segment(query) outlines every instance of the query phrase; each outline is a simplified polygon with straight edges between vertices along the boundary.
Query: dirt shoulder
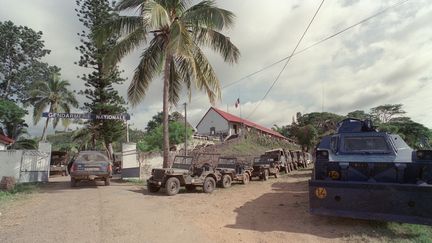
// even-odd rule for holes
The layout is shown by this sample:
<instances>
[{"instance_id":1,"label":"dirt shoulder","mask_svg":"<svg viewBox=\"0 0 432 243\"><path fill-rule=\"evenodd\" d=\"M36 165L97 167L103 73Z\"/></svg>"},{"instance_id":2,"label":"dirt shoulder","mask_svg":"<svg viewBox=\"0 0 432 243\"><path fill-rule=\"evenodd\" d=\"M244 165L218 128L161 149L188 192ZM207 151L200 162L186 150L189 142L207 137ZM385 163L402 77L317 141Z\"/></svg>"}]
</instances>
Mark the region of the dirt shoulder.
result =
<instances>
[{"instance_id":1,"label":"dirt shoulder","mask_svg":"<svg viewBox=\"0 0 432 243\"><path fill-rule=\"evenodd\" d=\"M163 192L150 195L143 186L113 181L112 186L106 187L100 182L97 187L92 183L87 183L76 188L70 188L66 177L59 178L40 189L40 193L34 194L25 199L1 206L0 227L0 242L52 242L56 241L69 242L81 241L88 242L193 242L323 242L362 241L413 240L418 231L408 232L391 230L386 223L379 223L367 221L313 216L308 213L308 200L307 181L310 176L310 169L264 182L255 180L248 185L234 185L228 189L218 189L212 194L184 192L172 197L165 196Z\"/></svg>"}]
</instances>

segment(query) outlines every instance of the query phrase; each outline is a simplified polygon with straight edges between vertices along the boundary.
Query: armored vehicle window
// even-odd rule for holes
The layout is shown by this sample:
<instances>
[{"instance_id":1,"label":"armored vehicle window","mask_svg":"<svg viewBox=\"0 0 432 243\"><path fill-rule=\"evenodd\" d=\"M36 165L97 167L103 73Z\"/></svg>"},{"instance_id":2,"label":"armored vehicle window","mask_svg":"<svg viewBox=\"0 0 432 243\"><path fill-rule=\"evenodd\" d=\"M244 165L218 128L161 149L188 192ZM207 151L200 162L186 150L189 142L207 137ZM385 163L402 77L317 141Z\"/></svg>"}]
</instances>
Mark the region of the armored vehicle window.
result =
<instances>
[{"instance_id":1,"label":"armored vehicle window","mask_svg":"<svg viewBox=\"0 0 432 243\"><path fill-rule=\"evenodd\" d=\"M344 140L344 151L347 152L368 152L385 153L389 152L389 148L387 143L384 137L374 137L370 136L366 137L359 137L355 136L357 137L345 137Z\"/></svg>"},{"instance_id":2,"label":"armored vehicle window","mask_svg":"<svg viewBox=\"0 0 432 243\"><path fill-rule=\"evenodd\" d=\"M338 144L338 137L332 137L330 143L330 147L331 149L334 153L337 152Z\"/></svg>"}]
</instances>

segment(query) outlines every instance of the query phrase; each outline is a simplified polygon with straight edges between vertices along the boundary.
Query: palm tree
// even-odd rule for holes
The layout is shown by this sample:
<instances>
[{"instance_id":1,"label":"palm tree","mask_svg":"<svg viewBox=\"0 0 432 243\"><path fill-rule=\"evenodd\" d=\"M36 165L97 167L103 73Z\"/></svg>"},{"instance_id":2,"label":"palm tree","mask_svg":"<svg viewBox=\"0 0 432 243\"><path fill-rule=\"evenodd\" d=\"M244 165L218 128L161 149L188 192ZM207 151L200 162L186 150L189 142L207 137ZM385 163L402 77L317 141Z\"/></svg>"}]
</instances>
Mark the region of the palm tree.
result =
<instances>
[{"instance_id":1,"label":"palm tree","mask_svg":"<svg viewBox=\"0 0 432 243\"><path fill-rule=\"evenodd\" d=\"M69 82L65 80L61 80L58 74L53 74L49 80L45 81L40 81L36 82L33 88L30 92L30 98L29 100L34 107L33 112L33 120L35 125L40 121L43 112L49 107L49 112L64 112L69 113L72 105L72 107L78 107L78 102L75 97L74 93L68 90ZM46 132L50 118L47 117L46 121L41 138L42 142L46 140ZM58 125L59 118L53 118L53 126L54 128Z\"/></svg>"},{"instance_id":2,"label":"palm tree","mask_svg":"<svg viewBox=\"0 0 432 243\"><path fill-rule=\"evenodd\" d=\"M217 7L213 1L203 1L188 8L188 0L121 0L116 7L116 11L127 11L134 10L139 15L119 16L114 20L101 28L98 39L102 40L111 35L121 35L122 39L105 58L108 67L116 64L126 55L143 44L147 44L142 52L140 61L136 69L128 90L128 99L133 106L137 105L144 97L151 81L159 75L163 75L163 136L164 168L168 165L169 140L168 127L169 104L175 105L179 100L180 94L183 84L186 88L190 99L191 95L191 87L194 82L197 89L206 92L211 103L220 98L220 83L212 67L200 47L208 47L221 54L224 60L230 63L236 63L240 54L238 49L227 36L223 35L220 31L233 25L234 13Z\"/></svg>"}]
</instances>

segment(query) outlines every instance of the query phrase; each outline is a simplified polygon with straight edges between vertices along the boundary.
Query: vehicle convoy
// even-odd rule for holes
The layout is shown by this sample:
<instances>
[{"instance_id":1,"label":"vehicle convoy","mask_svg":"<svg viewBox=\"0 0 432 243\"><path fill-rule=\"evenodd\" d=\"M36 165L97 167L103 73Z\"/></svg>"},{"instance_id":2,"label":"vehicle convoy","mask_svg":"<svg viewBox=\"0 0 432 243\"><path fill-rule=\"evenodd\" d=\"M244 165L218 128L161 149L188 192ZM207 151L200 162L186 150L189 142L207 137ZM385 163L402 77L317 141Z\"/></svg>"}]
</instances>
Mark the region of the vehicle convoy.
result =
<instances>
[{"instance_id":1,"label":"vehicle convoy","mask_svg":"<svg viewBox=\"0 0 432 243\"><path fill-rule=\"evenodd\" d=\"M81 151L71 163L70 168L71 186L75 187L79 181L89 180L93 181L100 180L104 181L106 186L110 185L110 178L112 175L112 165L110 161L106 155L102 152L96 151Z\"/></svg>"},{"instance_id":2,"label":"vehicle convoy","mask_svg":"<svg viewBox=\"0 0 432 243\"><path fill-rule=\"evenodd\" d=\"M188 191L192 191L196 189L196 187L203 187L203 191L207 193L212 193L216 186L216 183L220 181L221 177L220 173L214 169L212 165L208 163L201 165L194 164L194 157L190 156L176 156L170 168L152 169L152 176L147 181L148 190L153 193L158 192L161 188L165 188L166 194L170 196L175 195L180 191L180 187L184 186Z\"/></svg>"},{"instance_id":3,"label":"vehicle convoy","mask_svg":"<svg viewBox=\"0 0 432 243\"><path fill-rule=\"evenodd\" d=\"M369 120L362 121L350 118L339 122L336 134L323 137L316 150L316 158L314 172L309 183L310 211L312 214L336 216L365 219L392 221L432 225L432 150L414 150L409 147L400 136L377 131Z\"/></svg>"},{"instance_id":4,"label":"vehicle convoy","mask_svg":"<svg viewBox=\"0 0 432 243\"><path fill-rule=\"evenodd\" d=\"M219 183L224 189L230 187L233 181L238 181L244 184L248 184L250 180L252 173L253 168L240 162L234 157L218 157L218 164L216 169L221 175L221 179Z\"/></svg>"},{"instance_id":5,"label":"vehicle convoy","mask_svg":"<svg viewBox=\"0 0 432 243\"><path fill-rule=\"evenodd\" d=\"M253 165L253 169L251 179L254 177L258 177L262 180L268 180L269 176L271 175L275 177L276 178L278 178L281 165L280 161L276 161L271 157L268 156L264 154L259 157L254 158Z\"/></svg>"},{"instance_id":6,"label":"vehicle convoy","mask_svg":"<svg viewBox=\"0 0 432 243\"><path fill-rule=\"evenodd\" d=\"M293 161L291 155L289 151L281 148L276 148L278 149L274 149L266 151L265 151L264 155L270 158L272 158L275 163L279 163L280 165L280 171L284 171L285 173L289 173L295 169Z\"/></svg>"},{"instance_id":7,"label":"vehicle convoy","mask_svg":"<svg viewBox=\"0 0 432 243\"><path fill-rule=\"evenodd\" d=\"M303 151L298 150L296 151L291 151L293 155L293 160L296 161L297 167L298 168L307 168L307 162Z\"/></svg>"}]
</instances>

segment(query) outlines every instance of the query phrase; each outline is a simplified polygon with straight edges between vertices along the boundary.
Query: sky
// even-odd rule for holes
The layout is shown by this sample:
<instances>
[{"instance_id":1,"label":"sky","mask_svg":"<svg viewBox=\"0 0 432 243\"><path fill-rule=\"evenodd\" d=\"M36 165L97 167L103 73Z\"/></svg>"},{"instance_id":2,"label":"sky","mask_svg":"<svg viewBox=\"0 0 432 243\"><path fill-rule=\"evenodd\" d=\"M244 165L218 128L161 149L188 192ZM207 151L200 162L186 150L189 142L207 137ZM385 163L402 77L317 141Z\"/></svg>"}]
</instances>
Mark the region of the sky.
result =
<instances>
[{"instance_id":1,"label":"sky","mask_svg":"<svg viewBox=\"0 0 432 243\"><path fill-rule=\"evenodd\" d=\"M326 111L344 115L353 110L366 110L384 104L404 104L403 108L413 120L432 128L432 30L432 1L424 0L397 1L355 0L326 0L296 51L301 51L317 42L389 7L397 5L384 13L292 57L266 98L262 98L283 68L285 62L281 62L255 75L244 77L290 55L321 2L317 0L265 0L221 0L216 2L219 7L232 11L236 16L234 28L223 31L240 50L241 56L237 64L224 63L220 55L207 49L205 51L219 78L222 88L222 98L214 106L267 127L290 124L294 115L298 112L305 113ZM0 21L10 20L17 25L27 26L37 31L42 31L46 47L53 52L43 59L50 64L60 66L62 77L70 82L73 90L84 89L84 82L76 76L88 72L74 64L81 54L74 48L80 44L76 33L84 29L75 14L75 0L0 0ZM135 107L128 107L131 118L130 125L134 128L143 129L154 114L162 110L162 81L158 77L152 83L143 101ZM190 101L185 95L178 105L171 107L172 111L183 112L183 103L187 101L189 122L195 126L211 105L204 93L194 90ZM120 67L127 81L122 85L115 87L124 98L139 57L142 46L122 60ZM29 130L32 135L41 135L43 121L35 126L30 126ZM238 109L233 106L239 97L241 105ZM81 104L85 101L84 97L78 96ZM31 113L26 118L31 125Z\"/></svg>"}]
</instances>

